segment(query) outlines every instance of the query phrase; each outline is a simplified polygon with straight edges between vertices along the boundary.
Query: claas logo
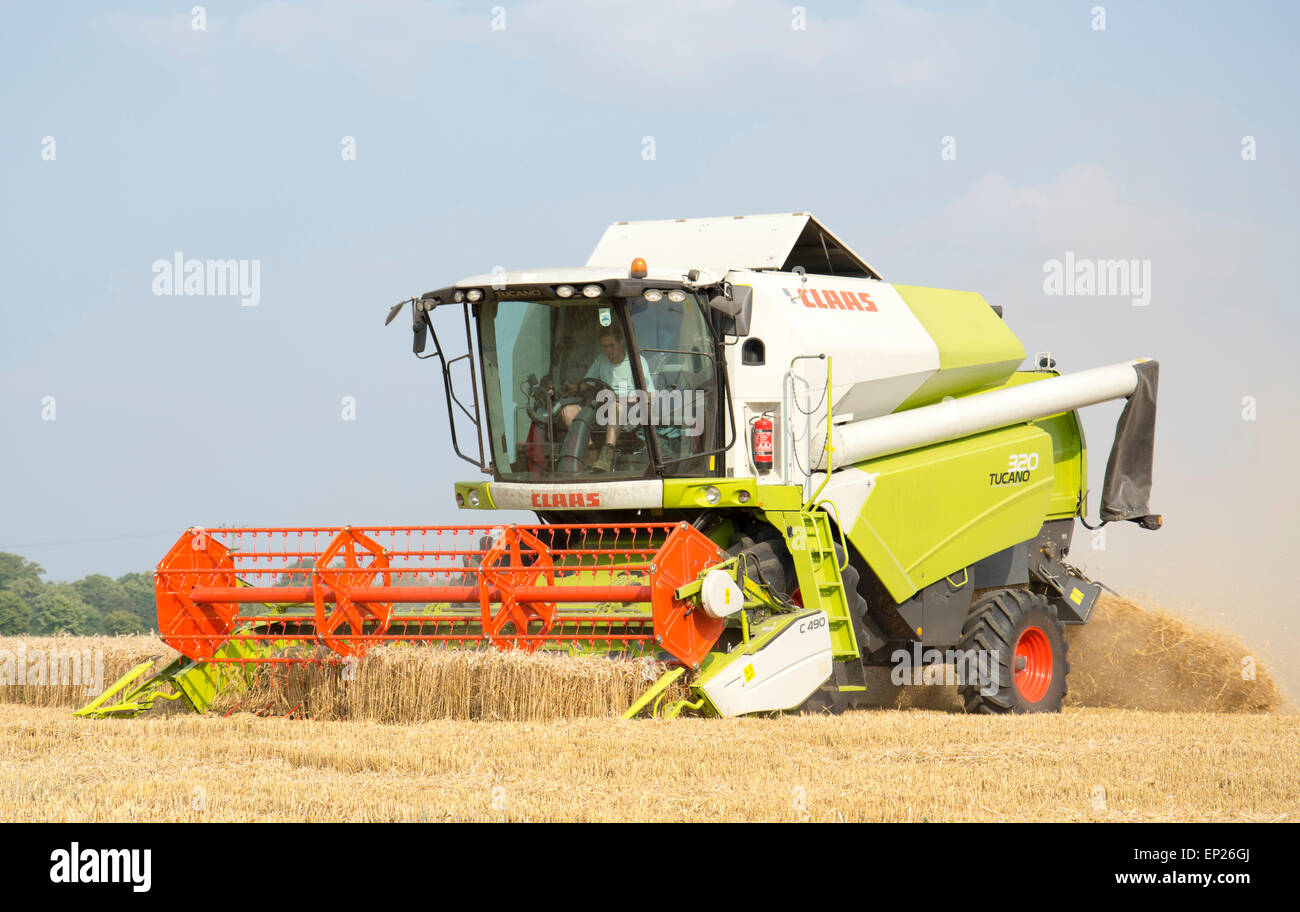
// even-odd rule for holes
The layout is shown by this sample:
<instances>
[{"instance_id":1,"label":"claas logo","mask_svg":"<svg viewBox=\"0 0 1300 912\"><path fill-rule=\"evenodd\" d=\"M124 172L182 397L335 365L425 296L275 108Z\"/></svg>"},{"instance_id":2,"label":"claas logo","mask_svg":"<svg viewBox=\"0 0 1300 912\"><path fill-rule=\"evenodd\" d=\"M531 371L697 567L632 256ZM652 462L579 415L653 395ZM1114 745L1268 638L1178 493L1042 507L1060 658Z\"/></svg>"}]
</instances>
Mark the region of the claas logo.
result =
<instances>
[{"instance_id":1,"label":"claas logo","mask_svg":"<svg viewBox=\"0 0 1300 912\"><path fill-rule=\"evenodd\" d=\"M557 508L596 507L600 506L600 495L596 492L532 492L531 497L532 507L543 508Z\"/></svg>"},{"instance_id":2,"label":"claas logo","mask_svg":"<svg viewBox=\"0 0 1300 912\"><path fill-rule=\"evenodd\" d=\"M863 312L875 312L878 308L868 293L845 290L820 289L801 287L797 291L785 288L782 289L793 302L801 302L804 307L810 308L851 310Z\"/></svg>"}]
</instances>

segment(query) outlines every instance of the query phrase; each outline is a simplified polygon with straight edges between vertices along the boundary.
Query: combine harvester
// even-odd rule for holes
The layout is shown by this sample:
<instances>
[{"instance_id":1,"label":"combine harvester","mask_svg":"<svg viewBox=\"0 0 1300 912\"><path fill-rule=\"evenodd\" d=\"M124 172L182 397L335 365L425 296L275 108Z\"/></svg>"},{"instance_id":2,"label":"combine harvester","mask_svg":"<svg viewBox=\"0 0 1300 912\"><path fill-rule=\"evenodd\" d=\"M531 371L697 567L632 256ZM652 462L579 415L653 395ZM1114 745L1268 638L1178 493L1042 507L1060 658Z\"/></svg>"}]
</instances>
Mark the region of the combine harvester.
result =
<instances>
[{"instance_id":1,"label":"combine harvester","mask_svg":"<svg viewBox=\"0 0 1300 912\"><path fill-rule=\"evenodd\" d=\"M183 658L141 684L146 662L81 713L131 716L161 699L181 699L197 711L257 665L354 661L379 642L657 657L670 668L626 713L737 715L799 709L837 711L856 704L866 688L866 668L937 653L958 662L959 688L969 712L1056 712L1067 690L1065 624L1086 624L1102 587L1067 562L1075 520L1087 516L1086 451L1077 408L1125 397L1106 471L1099 519L1160 527L1149 507L1158 363L1141 359L1061 376L1049 356L1021 372L1026 353L996 309L974 293L889 284L814 218L799 214L619 223L608 228L585 267L482 274L395 305L387 320L411 304L416 355L438 360L454 450L489 479L455 483L455 501L463 510L532 510L538 524L481 523L461 526L189 529L157 566L159 633ZM666 687L682 676L686 697L664 703Z\"/></svg>"}]
</instances>

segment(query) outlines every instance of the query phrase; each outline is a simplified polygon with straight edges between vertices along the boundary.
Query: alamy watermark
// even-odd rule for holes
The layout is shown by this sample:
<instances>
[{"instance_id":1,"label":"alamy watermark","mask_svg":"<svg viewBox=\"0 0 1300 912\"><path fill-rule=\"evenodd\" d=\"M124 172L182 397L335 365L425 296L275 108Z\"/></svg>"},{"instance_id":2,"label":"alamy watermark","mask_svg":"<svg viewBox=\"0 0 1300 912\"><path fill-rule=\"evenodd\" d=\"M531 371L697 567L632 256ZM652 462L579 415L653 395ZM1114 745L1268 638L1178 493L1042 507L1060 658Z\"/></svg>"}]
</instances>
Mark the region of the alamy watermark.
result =
<instances>
[{"instance_id":1,"label":"alamy watermark","mask_svg":"<svg viewBox=\"0 0 1300 912\"><path fill-rule=\"evenodd\" d=\"M151 849L103 849L81 848L78 842L71 842L69 849L55 849L50 855L51 866L49 874L50 882L58 884L80 884L122 883L131 885L134 893L148 892L151 887Z\"/></svg>"},{"instance_id":2,"label":"alamy watermark","mask_svg":"<svg viewBox=\"0 0 1300 912\"><path fill-rule=\"evenodd\" d=\"M151 288L156 296L240 296L241 306L254 307L260 302L260 259L201 260L192 258L186 259L181 251L176 251L171 260L163 259L155 260L152 265L153 279Z\"/></svg>"},{"instance_id":3,"label":"alamy watermark","mask_svg":"<svg viewBox=\"0 0 1300 912\"><path fill-rule=\"evenodd\" d=\"M678 390L652 392L636 391L626 396L620 396L611 389L602 389L597 393L595 417L597 424L602 427L616 426L629 427L651 426L681 428L682 435L690 437L700 436L704 429L706 396L703 390L688 391Z\"/></svg>"},{"instance_id":4,"label":"alamy watermark","mask_svg":"<svg viewBox=\"0 0 1300 912\"><path fill-rule=\"evenodd\" d=\"M978 685L980 693L985 696L995 695L1000 687L1000 665L998 651L948 649L943 651L933 648L923 650L921 644L913 643L910 649L896 649L891 654L891 682L896 685Z\"/></svg>"},{"instance_id":5,"label":"alamy watermark","mask_svg":"<svg viewBox=\"0 0 1300 912\"><path fill-rule=\"evenodd\" d=\"M1151 298L1151 261L1147 259L1114 259L1096 260L1076 257L1072 251L1067 251L1063 259L1046 260L1043 266L1044 277L1043 290L1045 294L1055 296L1112 296L1129 297L1133 306L1147 306Z\"/></svg>"},{"instance_id":6,"label":"alamy watermark","mask_svg":"<svg viewBox=\"0 0 1300 912\"><path fill-rule=\"evenodd\" d=\"M104 690L104 655L102 649L74 649L58 647L46 648L29 648L21 640L14 649L6 648L0 649L0 686L84 686L86 695L97 695Z\"/></svg>"}]
</instances>

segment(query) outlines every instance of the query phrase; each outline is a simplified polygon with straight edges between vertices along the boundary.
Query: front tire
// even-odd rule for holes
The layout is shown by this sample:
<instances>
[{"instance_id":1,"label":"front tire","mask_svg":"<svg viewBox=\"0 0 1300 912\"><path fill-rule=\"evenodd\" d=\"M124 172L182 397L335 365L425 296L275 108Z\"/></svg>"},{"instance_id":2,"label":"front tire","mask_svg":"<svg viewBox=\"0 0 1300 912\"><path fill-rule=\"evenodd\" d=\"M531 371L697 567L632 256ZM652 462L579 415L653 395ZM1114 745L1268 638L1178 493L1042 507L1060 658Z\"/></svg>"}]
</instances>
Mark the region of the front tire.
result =
<instances>
[{"instance_id":1,"label":"front tire","mask_svg":"<svg viewBox=\"0 0 1300 912\"><path fill-rule=\"evenodd\" d=\"M1045 597L1023 589L1001 589L987 594L974 601L963 627L959 648L975 660L966 662L965 670L996 671L996 677L972 680L969 672L958 688L967 712L985 714L1059 712L1067 692L1068 644L1055 608Z\"/></svg>"}]
</instances>

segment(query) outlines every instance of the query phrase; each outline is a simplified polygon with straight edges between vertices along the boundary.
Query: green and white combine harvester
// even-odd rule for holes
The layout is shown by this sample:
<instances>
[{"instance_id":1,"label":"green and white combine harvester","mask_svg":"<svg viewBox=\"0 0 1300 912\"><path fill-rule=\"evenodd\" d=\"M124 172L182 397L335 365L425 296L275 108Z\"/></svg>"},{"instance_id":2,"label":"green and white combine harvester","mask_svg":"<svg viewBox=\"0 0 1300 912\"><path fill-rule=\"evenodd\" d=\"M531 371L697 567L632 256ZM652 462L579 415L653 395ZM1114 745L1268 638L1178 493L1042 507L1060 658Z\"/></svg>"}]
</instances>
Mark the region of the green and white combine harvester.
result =
<instances>
[{"instance_id":1,"label":"green and white combine harvester","mask_svg":"<svg viewBox=\"0 0 1300 912\"><path fill-rule=\"evenodd\" d=\"M183 656L153 678L143 664L82 712L88 715L132 715L170 698L202 712L222 687L240 687L259 666L358 661L377 643L655 657L669 668L626 713L729 715L799 710L836 712L862 701L871 667L894 668L938 655L953 663L967 711L988 713L1057 711L1067 688L1065 625L1087 623L1102 587L1068 562L1075 522L1087 516L1086 452L1078 408L1126 398L1107 465L1099 521L1161 526L1149 508L1158 364L1145 358L1061 376L1046 354L1021 371L1027 353L1000 315L979 294L891 284L810 215L798 214L618 223L608 229L584 267L481 274L397 304L389 320L410 303L416 355L438 360L453 449L488 478L455 483L455 503L467 511L531 511L536 523L492 521L456 526L189 529L163 559L156 576L160 636ZM664 699L673 680L686 696Z\"/></svg>"}]
</instances>

